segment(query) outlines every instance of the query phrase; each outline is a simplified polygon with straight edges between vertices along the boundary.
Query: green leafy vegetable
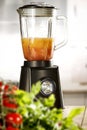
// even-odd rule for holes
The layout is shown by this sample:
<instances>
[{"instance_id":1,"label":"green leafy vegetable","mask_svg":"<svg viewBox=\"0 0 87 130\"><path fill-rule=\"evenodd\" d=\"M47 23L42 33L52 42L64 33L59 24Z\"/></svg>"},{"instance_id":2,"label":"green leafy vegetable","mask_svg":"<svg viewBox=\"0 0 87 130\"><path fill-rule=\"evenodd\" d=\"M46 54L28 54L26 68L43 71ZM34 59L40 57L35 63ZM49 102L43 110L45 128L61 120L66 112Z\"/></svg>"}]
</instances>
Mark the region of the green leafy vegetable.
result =
<instances>
[{"instance_id":1,"label":"green leafy vegetable","mask_svg":"<svg viewBox=\"0 0 87 130\"><path fill-rule=\"evenodd\" d=\"M68 118L74 119L73 118L78 115L82 112L84 111L84 107L80 108L76 108L72 110L71 111L68 116Z\"/></svg>"},{"instance_id":2,"label":"green leafy vegetable","mask_svg":"<svg viewBox=\"0 0 87 130\"><path fill-rule=\"evenodd\" d=\"M17 103L19 106L17 110L17 112L21 114L23 117L23 124L21 128L21 130L84 130L78 126L73 120L73 118L81 113L84 109L82 108L77 108L72 110L67 117L64 117L63 115L63 111L62 109L58 109L53 107L55 100L55 96L53 94L48 97L50 98L39 98L39 100L36 96L40 91L41 87L41 83L39 82L35 83L37 84L32 85L31 92L27 92L22 90L17 90L16 95L16 99Z\"/></svg>"}]
</instances>

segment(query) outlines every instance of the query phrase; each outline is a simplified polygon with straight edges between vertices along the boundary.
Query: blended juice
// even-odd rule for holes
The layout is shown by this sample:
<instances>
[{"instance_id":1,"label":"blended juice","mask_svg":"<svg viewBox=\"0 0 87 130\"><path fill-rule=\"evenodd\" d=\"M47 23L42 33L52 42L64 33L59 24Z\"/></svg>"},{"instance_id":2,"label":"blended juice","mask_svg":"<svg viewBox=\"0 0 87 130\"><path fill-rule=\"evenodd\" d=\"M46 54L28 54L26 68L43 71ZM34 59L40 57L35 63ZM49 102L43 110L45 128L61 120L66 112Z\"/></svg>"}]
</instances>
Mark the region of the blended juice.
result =
<instances>
[{"instance_id":1,"label":"blended juice","mask_svg":"<svg viewBox=\"0 0 87 130\"><path fill-rule=\"evenodd\" d=\"M52 38L22 38L22 43L23 51L25 59L30 60L28 61L37 60L50 60L52 58L53 52L54 43Z\"/></svg>"}]
</instances>

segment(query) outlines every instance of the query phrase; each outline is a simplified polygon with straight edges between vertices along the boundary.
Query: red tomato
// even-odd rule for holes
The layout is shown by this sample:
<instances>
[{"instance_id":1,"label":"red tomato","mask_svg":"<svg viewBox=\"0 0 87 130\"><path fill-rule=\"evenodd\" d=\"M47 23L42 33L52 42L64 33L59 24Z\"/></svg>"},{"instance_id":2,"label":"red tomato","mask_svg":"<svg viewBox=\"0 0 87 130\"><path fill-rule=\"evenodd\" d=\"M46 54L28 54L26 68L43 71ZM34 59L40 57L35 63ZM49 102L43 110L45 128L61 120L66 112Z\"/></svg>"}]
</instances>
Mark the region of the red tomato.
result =
<instances>
[{"instance_id":1,"label":"red tomato","mask_svg":"<svg viewBox=\"0 0 87 130\"><path fill-rule=\"evenodd\" d=\"M3 85L2 88L1 88L4 94L8 94L9 92L9 85L5 84L7 85Z\"/></svg>"},{"instance_id":2,"label":"red tomato","mask_svg":"<svg viewBox=\"0 0 87 130\"><path fill-rule=\"evenodd\" d=\"M0 130L2 130L2 124L0 122Z\"/></svg>"},{"instance_id":3,"label":"red tomato","mask_svg":"<svg viewBox=\"0 0 87 130\"><path fill-rule=\"evenodd\" d=\"M18 90L18 87L14 85L12 87L13 90Z\"/></svg>"},{"instance_id":4,"label":"red tomato","mask_svg":"<svg viewBox=\"0 0 87 130\"><path fill-rule=\"evenodd\" d=\"M11 91L13 93L15 93L16 90L18 90L18 87L14 85L13 84Z\"/></svg>"},{"instance_id":5,"label":"red tomato","mask_svg":"<svg viewBox=\"0 0 87 130\"><path fill-rule=\"evenodd\" d=\"M4 84L2 83L4 82L0 81L0 87Z\"/></svg>"},{"instance_id":6,"label":"red tomato","mask_svg":"<svg viewBox=\"0 0 87 130\"><path fill-rule=\"evenodd\" d=\"M3 99L3 106L14 109L18 107L18 106L14 101L13 99L13 102L8 99L10 98L5 98L7 99Z\"/></svg>"},{"instance_id":7,"label":"red tomato","mask_svg":"<svg viewBox=\"0 0 87 130\"><path fill-rule=\"evenodd\" d=\"M3 91L3 87L1 86L3 86L3 82L1 80L0 82L0 92Z\"/></svg>"},{"instance_id":8,"label":"red tomato","mask_svg":"<svg viewBox=\"0 0 87 130\"><path fill-rule=\"evenodd\" d=\"M8 130L18 130L20 129L10 126L9 126L5 129Z\"/></svg>"},{"instance_id":9,"label":"red tomato","mask_svg":"<svg viewBox=\"0 0 87 130\"><path fill-rule=\"evenodd\" d=\"M7 123L15 124L16 125L20 125L21 124L23 120L22 121L22 116L18 113L8 113L5 118Z\"/></svg>"},{"instance_id":10,"label":"red tomato","mask_svg":"<svg viewBox=\"0 0 87 130\"><path fill-rule=\"evenodd\" d=\"M4 85L4 84L1 86L0 87L1 88L3 92L7 92L9 87L9 85Z\"/></svg>"},{"instance_id":11,"label":"red tomato","mask_svg":"<svg viewBox=\"0 0 87 130\"><path fill-rule=\"evenodd\" d=\"M9 97L9 95L4 93L3 95L3 99L8 99Z\"/></svg>"},{"instance_id":12,"label":"red tomato","mask_svg":"<svg viewBox=\"0 0 87 130\"><path fill-rule=\"evenodd\" d=\"M4 91L8 91L9 87L10 86L6 84L4 87Z\"/></svg>"}]
</instances>

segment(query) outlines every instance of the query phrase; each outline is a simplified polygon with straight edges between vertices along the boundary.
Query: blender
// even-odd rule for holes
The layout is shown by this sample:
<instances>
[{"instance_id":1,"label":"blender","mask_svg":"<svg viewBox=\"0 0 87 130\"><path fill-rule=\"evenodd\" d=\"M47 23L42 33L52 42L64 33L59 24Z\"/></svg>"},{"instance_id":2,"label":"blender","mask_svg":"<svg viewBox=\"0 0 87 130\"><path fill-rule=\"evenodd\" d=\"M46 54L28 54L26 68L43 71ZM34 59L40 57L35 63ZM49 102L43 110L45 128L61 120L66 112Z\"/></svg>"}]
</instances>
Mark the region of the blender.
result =
<instances>
[{"instance_id":1,"label":"blender","mask_svg":"<svg viewBox=\"0 0 87 130\"><path fill-rule=\"evenodd\" d=\"M64 19L57 16L58 10L56 7L46 4L42 3L30 3L30 4L19 7L17 10L19 14L20 24L21 39L23 52L24 56L25 59L24 64L21 68L21 72L20 79L19 88L24 90L26 91L30 91L33 84L39 81L41 81L41 90L37 97L41 97L46 98L48 97L52 94L54 94L56 99L55 102L54 106L58 108L63 108L63 101L61 87L60 83L59 68L57 65L53 65L52 61L54 50L58 49L59 48L65 44L65 40L63 40L63 42L56 44L56 40L55 40L57 36L56 32L57 30L57 25L58 21L62 20L66 21Z\"/></svg>"}]
</instances>

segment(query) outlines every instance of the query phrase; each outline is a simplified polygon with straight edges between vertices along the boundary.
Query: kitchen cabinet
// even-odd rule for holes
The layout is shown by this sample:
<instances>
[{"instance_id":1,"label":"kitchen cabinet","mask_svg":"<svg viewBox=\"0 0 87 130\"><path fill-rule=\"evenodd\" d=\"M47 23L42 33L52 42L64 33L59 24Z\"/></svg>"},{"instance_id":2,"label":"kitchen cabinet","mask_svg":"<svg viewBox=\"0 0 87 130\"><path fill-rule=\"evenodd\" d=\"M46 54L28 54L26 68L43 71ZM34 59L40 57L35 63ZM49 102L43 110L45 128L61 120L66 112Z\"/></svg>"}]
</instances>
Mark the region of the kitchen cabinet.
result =
<instances>
[{"instance_id":1,"label":"kitchen cabinet","mask_svg":"<svg viewBox=\"0 0 87 130\"><path fill-rule=\"evenodd\" d=\"M86 89L84 90L73 90L75 91L70 90L66 91L65 89L63 92L63 94L64 106L71 105L69 106L74 106L72 105L77 106L77 105L80 106L87 105L87 90Z\"/></svg>"},{"instance_id":2,"label":"kitchen cabinet","mask_svg":"<svg viewBox=\"0 0 87 130\"><path fill-rule=\"evenodd\" d=\"M85 96L85 103L87 107L87 93Z\"/></svg>"},{"instance_id":3,"label":"kitchen cabinet","mask_svg":"<svg viewBox=\"0 0 87 130\"><path fill-rule=\"evenodd\" d=\"M86 104L87 104L86 101L87 98L85 93L71 92L64 92L63 95L64 104L65 106L68 105L72 105L70 106L75 105L75 106L78 105L82 106Z\"/></svg>"}]
</instances>

